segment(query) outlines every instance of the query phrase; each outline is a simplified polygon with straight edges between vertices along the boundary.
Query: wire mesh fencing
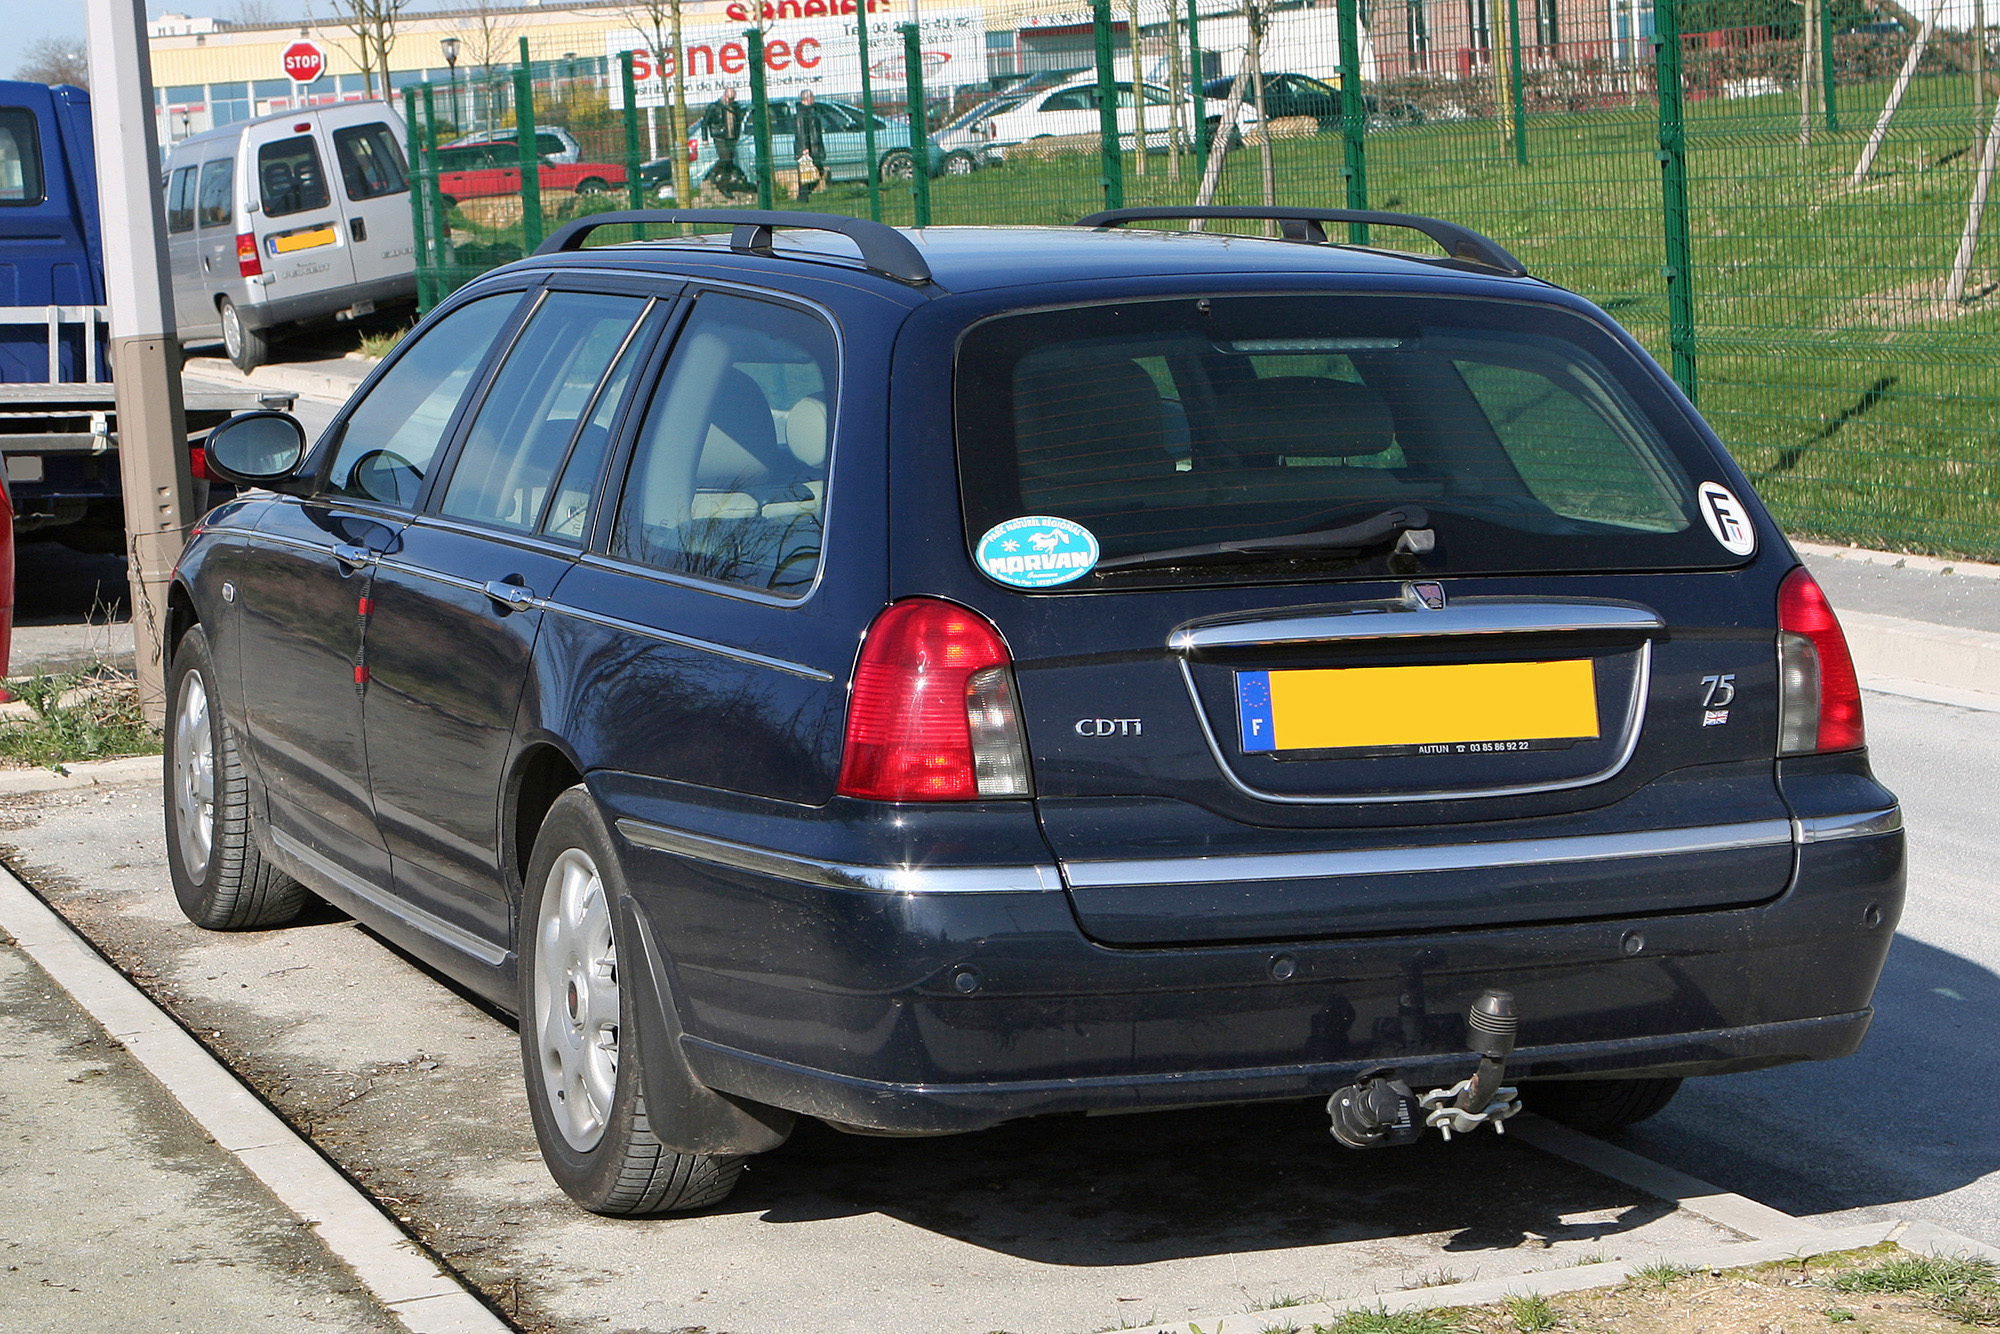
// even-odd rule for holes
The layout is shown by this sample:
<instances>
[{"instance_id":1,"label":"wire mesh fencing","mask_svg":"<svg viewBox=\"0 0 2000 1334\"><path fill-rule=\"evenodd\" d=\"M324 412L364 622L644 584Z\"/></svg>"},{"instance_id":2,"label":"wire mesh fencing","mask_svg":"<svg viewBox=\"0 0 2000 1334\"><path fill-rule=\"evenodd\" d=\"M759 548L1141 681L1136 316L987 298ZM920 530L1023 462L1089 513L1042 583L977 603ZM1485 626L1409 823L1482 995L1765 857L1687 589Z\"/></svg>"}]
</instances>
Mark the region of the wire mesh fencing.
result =
<instances>
[{"instance_id":1,"label":"wire mesh fencing","mask_svg":"<svg viewBox=\"0 0 2000 1334\"><path fill-rule=\"evenodd\" d=\"M608 209L805 208L902 224L1067 224L1105 207L1223 205L1372 209L1438 216L1491 234L1542 277L1590 296L1635 334L1699 405L1791 531L1835 540L2000 559L2000 390L1994 373L2000 271L1984 210L2000 143L2000 94L1980 0L1938 0L1919 13L1890 0L1813 0L1777 6L1718 0L1014 0L924 11L918 24L844 0L786 0L753 23L668 28L664 0L590 55L518 52L461 80L406 89L424 303L531 249L565 220ZM1355 225L1334 240L1435 251L1414 235ZM1276 234L1273 223L1207 222L1211 228Z\"/></svg>"}]
</instances>

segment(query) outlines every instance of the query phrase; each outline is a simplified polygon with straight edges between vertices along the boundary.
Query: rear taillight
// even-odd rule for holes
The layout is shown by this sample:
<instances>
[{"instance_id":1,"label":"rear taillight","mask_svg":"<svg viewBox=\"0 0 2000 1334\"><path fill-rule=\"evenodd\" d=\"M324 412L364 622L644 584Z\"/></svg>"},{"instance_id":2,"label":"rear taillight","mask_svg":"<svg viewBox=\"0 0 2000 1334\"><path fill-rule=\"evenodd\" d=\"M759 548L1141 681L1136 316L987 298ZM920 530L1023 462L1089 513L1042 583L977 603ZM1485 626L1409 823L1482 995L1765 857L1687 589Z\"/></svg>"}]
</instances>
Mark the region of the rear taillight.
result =
<instances>
[{"instance_id":1,"label":"rear taillight","mask_svg":"<svg viewBox=\"0 0 2000 1334\"><path fill-rule=\"evenodd\" d=\"M1781 584L1778 597L1781 712L1778 751L1783 756L1856 749L1865 744L1859 685L1844 634L1825 595L1804 567L1793 570Z\"/></svg>"},{"instance_id":2,"label":"rear taillight","mask_svg":"<svg viewBox=\"0 0 2000 1334\"><path fill-rule=\"evenodd\" d=\"M190 447L189 455L190 471L191 477L196 480L209 480L205 445L195 445Z\"/></svg>"},{"instance_id":3,"label":"rear taillight","mask_svg":"<svg viewBox=\"0 0 2000 1334\"><path fill-rule=\"evenodd\" d=\"M262 271L254 234L238 234L236 240L237 258L241 276L248 277L261 275Z\"/></svg>"},{"instance_id":4,"label":"rear taillight","mask_svg":"<svg viewBox=\"0 0 2000 1334\"><path fill-rule=\"evenodd\" d=\"M699 142L698 138L690 137L687 143L687 156L690 163L696 162L698 158Z\"/></svg>"},{"instance_id":5,"label":"rear taillight","mask_svg":"<svg viewBox=\"0 0 2000 1334\"><path fill-rule=\"evenodd\" d=\"M917 597L894 604L877 617L864 642L851 694L839 791L846 796L889 801L940 801L1031 796L1028 767L1008 651L994 627L978 614L944 601Z\"/></svg>"}]
</instances>

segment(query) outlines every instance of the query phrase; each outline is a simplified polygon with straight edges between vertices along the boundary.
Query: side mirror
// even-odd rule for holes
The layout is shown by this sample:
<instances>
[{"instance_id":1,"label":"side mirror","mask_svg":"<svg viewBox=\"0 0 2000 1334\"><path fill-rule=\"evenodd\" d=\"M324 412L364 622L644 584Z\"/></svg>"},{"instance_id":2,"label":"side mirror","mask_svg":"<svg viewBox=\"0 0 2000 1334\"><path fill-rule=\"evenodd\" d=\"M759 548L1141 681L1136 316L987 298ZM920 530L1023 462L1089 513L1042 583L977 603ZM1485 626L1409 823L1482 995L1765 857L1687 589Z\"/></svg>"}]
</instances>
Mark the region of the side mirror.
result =
<instances>
[{"instance_id":1,"label":"side mirror","mask_svg":"<svg viewBox=\"0 0 2000 1334\"><path fill-rule=\"evenodd\" d=\"M305 434L299 422L287 413L265 410L237 414L212 430L205 441L207 465L220 478L240 486L272 487L292 477L307 452Z\"/></svg>"}]
</instances>

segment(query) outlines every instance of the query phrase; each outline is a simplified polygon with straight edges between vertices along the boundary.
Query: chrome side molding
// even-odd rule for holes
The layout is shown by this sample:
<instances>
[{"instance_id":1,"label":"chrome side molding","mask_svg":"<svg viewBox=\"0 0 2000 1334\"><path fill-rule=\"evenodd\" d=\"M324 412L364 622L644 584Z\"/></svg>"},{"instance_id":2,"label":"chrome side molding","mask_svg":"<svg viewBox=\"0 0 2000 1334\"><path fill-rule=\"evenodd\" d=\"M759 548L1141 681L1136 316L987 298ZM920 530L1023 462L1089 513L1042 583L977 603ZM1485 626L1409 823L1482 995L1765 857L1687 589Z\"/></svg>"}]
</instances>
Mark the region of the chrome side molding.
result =
<instances>
[{"instance_id":1,"label":"chrome side molding","mask_svg":"<svg viewBox=\"0 0 2000 1334\"><path fill-rule=\"evenodd\" d=\"M1645 633L1663 630L1666 624L1656 612L1637 604L1597 601L1469 598L1433 610L1411 600L1354 604L1351 608L1319 610L1299 616L1209 622L1178 627L1168 636L1168 649L1183 654L1242 647L1422 637L1613 631Z\"/></svg>"},{"instance_id":2,"label":"chrome side molding","mask_svg":"<svg viewBox=\"0 0 2000 1334\"><path fill-rule=\"evenodd\" d=\"M1795 842L1802 845L1818 842L1873 836L1895 832L1904 828L1901 811L1899 806L1876 811L1796 819L1792 822Z\"/></svg>"},{"instance_id":3,"label":"chrome side molding","mask_svg":"<svg viewBox=\"0 0 2000 1334\"><path fill-rule=\"evenodd\" d=\"M1270 881L1512 868L1786 846L1793 841L1792 823L1781 818L1724 825L1435 846L1111 861L1062 861L1064 878L1074 889Z\"/></svg>"},{"instance_id":4,"label":"chrome side molding","mask_svg":"<svg viewBox=\"0 0 2000 1334\"><path fill-rule=\"evenodd\" d=\"M969 867L865 866L810 859L695 834L623 816L614 822L619 833L636 846L673 853L711 864L825 888L893 894L1059 892L1064 886L1055 866L1041 865Z\"/></svg>"},{"instance_id":5,"label":"chrome side molding","mask_svg":"<svg viewBox=\"0 0 2000 1334\"><path fill-rule=\"evenodd\" d=\"M273 828L271 836L276 846L331 884L335 889L368 904L489 967L497 967L506 961L510 952L359 878L285 831Z\"/></svg>"}]
</instances>

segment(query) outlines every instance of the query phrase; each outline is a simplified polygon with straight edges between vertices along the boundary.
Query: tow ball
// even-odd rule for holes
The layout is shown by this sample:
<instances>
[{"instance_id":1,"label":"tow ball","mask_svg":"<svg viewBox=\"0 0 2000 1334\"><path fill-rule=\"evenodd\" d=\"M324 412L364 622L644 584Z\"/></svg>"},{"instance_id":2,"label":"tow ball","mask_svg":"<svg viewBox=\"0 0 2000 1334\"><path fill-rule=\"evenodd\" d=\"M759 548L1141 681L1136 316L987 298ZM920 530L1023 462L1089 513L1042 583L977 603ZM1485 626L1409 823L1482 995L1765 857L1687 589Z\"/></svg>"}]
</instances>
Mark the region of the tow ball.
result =
<instances>
[{"instance_id":1,"label":"tow ball","mask_svg":"<svg viewBox=\"0 0 2000 1334\"><path fill-rule=\"evenodd\" d=\"M1334 1092L1328 1103L1332 1135L1344 1146L1359 1149L1408 1144L1418 1139L1426 1128L1436 1127L1448 1141L1454 1133L1467 1134L1486 1123L1504 1135L1504 1121L1521 1110L1516 1089L1502 1086L1506 1060L1514 1049L1519 1021L1511 992L1489 988L1473 1003L1466 1017L1471 1049L1480 1059L1473 1075L1452 1086L1416 1095L1399 1072L1385 1067L1365 1072L1353 1083Z\"/></svg>"}]
</instances>

